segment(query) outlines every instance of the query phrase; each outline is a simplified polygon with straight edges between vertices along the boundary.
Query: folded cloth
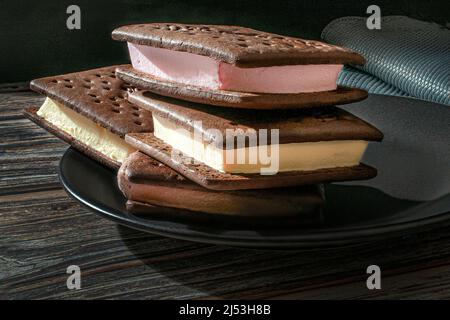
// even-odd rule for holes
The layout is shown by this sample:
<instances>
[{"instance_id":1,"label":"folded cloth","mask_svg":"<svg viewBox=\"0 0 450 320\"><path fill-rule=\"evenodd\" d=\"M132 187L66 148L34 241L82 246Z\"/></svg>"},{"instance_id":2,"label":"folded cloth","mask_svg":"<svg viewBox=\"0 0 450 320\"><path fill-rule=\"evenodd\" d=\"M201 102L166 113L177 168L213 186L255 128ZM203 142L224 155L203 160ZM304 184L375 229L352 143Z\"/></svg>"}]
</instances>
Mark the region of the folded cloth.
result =
<instances>
[{"instance_id":1,"label":"folded cloth","mask_svg":"<svg viewBox=\"0 0 450 320\"><path fill-rule=\"evenodd\" d=\"M376 77L364 72L349 66L345 66L340 73L337 80L338 85L349 87L361 88L366 90L370 93L379 94L399 96L411 96L396 87L381 80Z\"/></svg>"},{"instance_id":2,"label":"folded cloth","mask_svg":"<svg viewBox=\"0 0 450 320\"><path fill-rule=\"evenodd\" d=\"M367 61L365 65L356 67L377 78L414 97L443 104L450 105L450 30L437 24L418 20L403 16L387 16L382 18L380 30L369 30L366 25L366 17L345 17L334 20L327 25L322 32L322 38L328 42L349 48L363 55Z\"/></svg>"}]
</instances>

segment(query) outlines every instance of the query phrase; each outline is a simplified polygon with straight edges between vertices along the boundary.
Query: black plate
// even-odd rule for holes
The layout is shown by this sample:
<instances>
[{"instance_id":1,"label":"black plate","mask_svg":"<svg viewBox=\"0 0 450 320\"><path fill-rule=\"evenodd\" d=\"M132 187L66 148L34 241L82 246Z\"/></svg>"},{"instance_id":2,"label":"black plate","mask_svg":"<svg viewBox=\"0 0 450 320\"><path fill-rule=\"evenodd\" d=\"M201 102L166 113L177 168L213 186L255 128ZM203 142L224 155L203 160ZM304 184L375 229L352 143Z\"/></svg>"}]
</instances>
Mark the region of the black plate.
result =
<instances>
[{"instance_id":1,"label":"black plate","mask_svg":"<svg viewBox=\"0 0 450 320\"><path fill-rule=\"evenodd\" d=\"M441 222L450 218L450 109L444 106L413 99L376 95L371 95L367 100L342 107L371 123L384 132L385 138L383 142L370 144L364 158L364 162L378 168L378 176L373 180L324 185L326 204L319 224L312 226L242 226L225 223L201 223L197 221L184 221L129 214L125 209L125 199L117 188L115 173L73 149L68 149L60 161L60 179L68 193L85 205L101 215L124 225L147 232L175 238L208 243L259 248L318 248L360 244L364 242L417 231L422 227Z\"/></svg>"}]
</instances>

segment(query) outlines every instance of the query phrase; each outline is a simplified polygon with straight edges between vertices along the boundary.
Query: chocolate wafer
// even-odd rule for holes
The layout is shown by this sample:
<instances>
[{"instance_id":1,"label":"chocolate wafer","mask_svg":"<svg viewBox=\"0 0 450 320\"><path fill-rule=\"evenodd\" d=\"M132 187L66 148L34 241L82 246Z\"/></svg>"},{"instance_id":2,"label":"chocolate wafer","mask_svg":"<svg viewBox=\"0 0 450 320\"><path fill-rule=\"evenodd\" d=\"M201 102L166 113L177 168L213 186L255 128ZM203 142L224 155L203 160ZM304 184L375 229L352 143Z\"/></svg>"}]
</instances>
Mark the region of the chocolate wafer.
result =
<instances>
[{"instance_id":1,"label":"chocolate wafer","mask_svg":"<svg viewBox=\"0 0 450 320\"><path fill-rule=\"evenodd\" d=\"M210 227L212 225L219 226L227 230L236 229L247 227L253 228L258 227L268 227L273 228L274 226L283 228L300 227L305 227L318 226L323 224L324 220L322 204L320 203L303 204L302 210L299 210L299 214L288 216L246 216L222 215L191 211L188 210L157 206L146 203L131 200L127 200L126 205L127 212L145 219L149 218L166 221L171 221L190 224L193 222L197 223L200 228L202 225Z\"/></svg>"}]
</instances>

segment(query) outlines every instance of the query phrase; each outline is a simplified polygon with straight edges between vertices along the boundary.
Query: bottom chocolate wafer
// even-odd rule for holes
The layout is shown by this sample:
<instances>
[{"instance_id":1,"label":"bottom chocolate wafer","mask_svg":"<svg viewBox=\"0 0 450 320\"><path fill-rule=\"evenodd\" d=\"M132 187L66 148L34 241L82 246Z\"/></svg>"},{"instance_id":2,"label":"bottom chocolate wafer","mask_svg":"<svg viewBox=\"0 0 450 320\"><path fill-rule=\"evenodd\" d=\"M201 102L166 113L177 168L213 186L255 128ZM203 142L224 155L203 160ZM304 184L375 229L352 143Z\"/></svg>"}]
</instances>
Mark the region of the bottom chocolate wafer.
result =
<instances>
[{"instance_id":1,"label":"bottom chocolate wafer","mask_svg":"<svg viewBox=\"0 0 450 320\"><path fill-rule=\"evenodd\" d=\"M293 227L297 228L300 226L305 227L317 226L324 223L324 219L321 205L317 204L310 206L310 210L304 211L303 214L289 217L273 217L267 220L267 217L251 216L238 216L220 215L177 209L166 207L156 206L146 203L129 200L126 203L126 208L129 213L144 219L149 218L164 221L170 221L184 223L190 223L195 222L198 227L204 225L210 228L212 224L228 230L243 227L281 227L286 228Z\"/></svg>"},{"instance_id":2,"label":"bottom chocolate wafer","mask_svg":"<svg viewBox=\"0 0 450 320\"><path fill-rule=\"evenodd\" d=\"M188 101L212 105L242 109L293 109L319 107L344 104L355 102L367 98L367 91L355 88L337 87L336 90L328 91L304 93L257 93L243 92L205 88L200 86L186 85L157 78L145 73L133 69L132 66L123 65L118 67L116 71L118 77L136 87L147 90L160 95L171 97Z\"/></svg>"}]
</instances>

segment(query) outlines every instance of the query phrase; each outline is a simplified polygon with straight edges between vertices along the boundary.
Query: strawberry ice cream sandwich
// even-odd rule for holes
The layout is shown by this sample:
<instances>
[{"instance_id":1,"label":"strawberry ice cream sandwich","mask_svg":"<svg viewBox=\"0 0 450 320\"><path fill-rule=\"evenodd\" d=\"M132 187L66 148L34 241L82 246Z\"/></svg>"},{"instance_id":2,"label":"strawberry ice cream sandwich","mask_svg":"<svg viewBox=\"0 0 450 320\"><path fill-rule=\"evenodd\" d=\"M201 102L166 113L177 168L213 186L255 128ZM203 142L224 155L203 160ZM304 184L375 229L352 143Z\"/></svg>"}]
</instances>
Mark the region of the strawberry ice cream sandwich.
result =
<instances>
[{"instance_id":1,"label":"strawberry ice cream sandwich","mask_svg":"<svg viewBox=\"0 0 450 320\"><path fill-rule=\"evenodd\" d=\"M339 87L336 84L337 77L344 64L364 64L364 57L347 49L317 41L307 40L263 32L243 27L214 25L192 25L157 23L124 26L116 29L112 33L113 39L127 42L132 66L119 67L116 74L123 80L131 83L140 88L159 94L189 101L228 107L268 109L277 108L293 108L312 107L347 103L364 99L368 95L364 90Z\"/></svg>"}]
</instances>

